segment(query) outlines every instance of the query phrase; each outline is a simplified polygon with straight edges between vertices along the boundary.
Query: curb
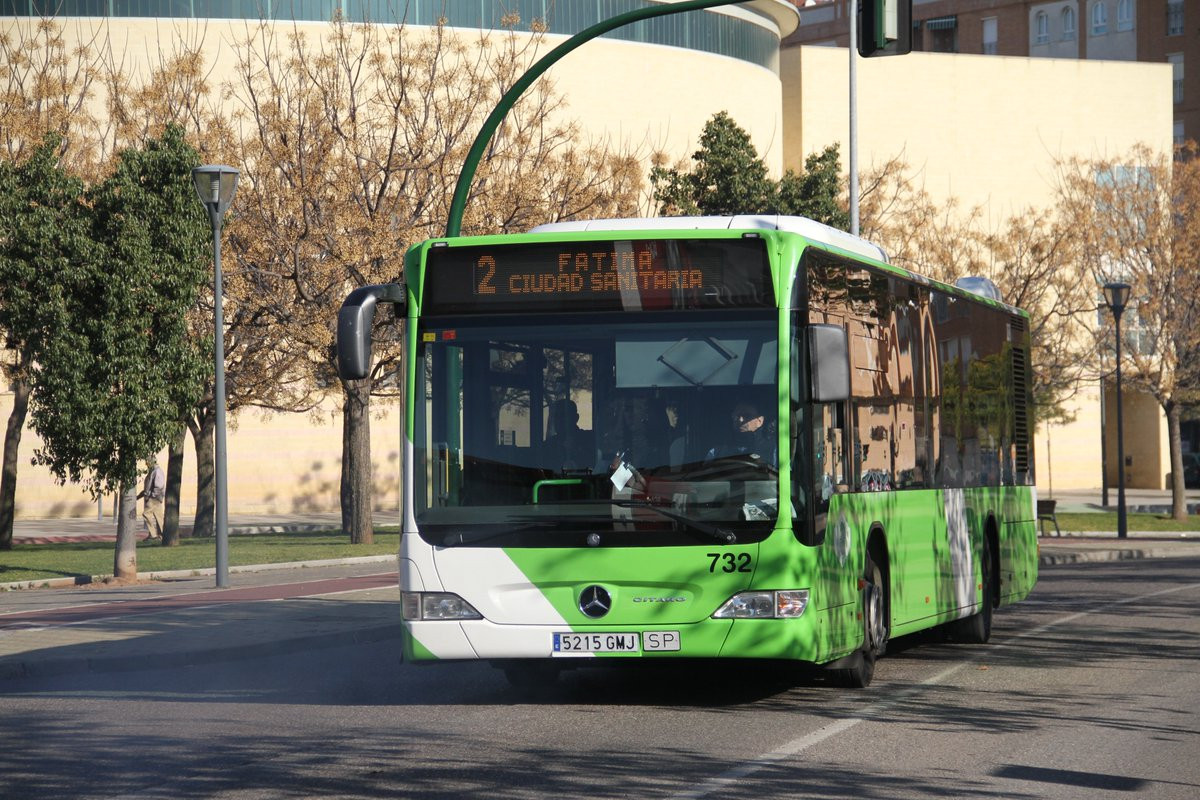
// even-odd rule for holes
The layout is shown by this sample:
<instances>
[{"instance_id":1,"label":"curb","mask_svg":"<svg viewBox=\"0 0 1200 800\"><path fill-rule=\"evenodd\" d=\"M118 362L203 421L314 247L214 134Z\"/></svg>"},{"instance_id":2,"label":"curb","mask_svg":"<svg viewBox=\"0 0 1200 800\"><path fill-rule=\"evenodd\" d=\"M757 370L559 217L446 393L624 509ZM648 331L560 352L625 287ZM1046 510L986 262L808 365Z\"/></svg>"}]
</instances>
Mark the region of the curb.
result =
<instances>
[{"instance_id":1,"label":"curb","mask_svg":"<svg viewBox=\"0 0 1200 800\"><path fill-rule=\"evenodd\" d=\"M1110 549L1087 551L1077 551L1062 553L1042 553L1039 557L1039 566L1049 566L1079 563L1094 563L1135 560L1195 557L1197 551L1179 552L1175 548L1161 548L1129 549Z\"/></svg>"},{"instance_id":2,"label":"curb","mask_svg":"<svg viewBox=\"0 0 1200 800\"><path fill-rule=\"evenodd\" d=\"M1106 550L1102 551L1078 552L1055 554L1043 554L1039 556L1039 566L1050 566L1080 563L1093 563L1132 560L1140 560L1149 558L1164 557L1169 554L1156 555L1146 551L1138 550Z\"/></svg>"},{"instance_id":3,"label":"curb","mask_svg":"<svg viewBox=\"0 0 1200 800\"><path fill-rule=\"evenodd\" d=\"M234 566L229 567L229 573L249 573L276 570L375 563L397 560L399 555L385 555L350 557L335 559ZM44 579L37 579L0 584L0 592L19 590L47 588L59 588L100 582L112 577L111 573L99 575ZM205 576L217 574L215 567L194 569L138 572L139 579L156 580Z\"/></svg>"}]
</instances>

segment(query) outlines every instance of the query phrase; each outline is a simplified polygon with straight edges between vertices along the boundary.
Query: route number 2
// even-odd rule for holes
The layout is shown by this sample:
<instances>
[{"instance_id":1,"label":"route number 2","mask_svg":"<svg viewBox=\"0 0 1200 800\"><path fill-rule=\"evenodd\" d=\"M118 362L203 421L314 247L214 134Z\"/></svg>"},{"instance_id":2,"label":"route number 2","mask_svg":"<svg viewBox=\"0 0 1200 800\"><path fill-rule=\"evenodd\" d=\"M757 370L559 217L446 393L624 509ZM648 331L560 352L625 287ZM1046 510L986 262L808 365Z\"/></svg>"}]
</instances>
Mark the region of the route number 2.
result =
<instances>
[{"instance_id":1,"label":"route number 2","mask_svg":"<svg viewBox=\"0 0 1200 800\"><path fill-rule=\"evenodd\" d=\"M476 293L482 295L489 295L496 294L496 287L493 282L496 270L496 262L493 256L486 255L479 258L477 265L477 270L483 270L484 274L479 279L477 285Z\"/></svg>"},{"instance_id":2,"label":"route number 2","mask_svg":"<svg viewBox=\"0 0 1200 800\"><path fill-rule=\"evenodd\" d=\"M718 565L720 565L720 571L725 573L742 572L751 572L751 555L747 553L736 554L732 553L707 553L706 556L712 559L710 563L710 573L718 572Z\"/></svg>"}]
</instances>

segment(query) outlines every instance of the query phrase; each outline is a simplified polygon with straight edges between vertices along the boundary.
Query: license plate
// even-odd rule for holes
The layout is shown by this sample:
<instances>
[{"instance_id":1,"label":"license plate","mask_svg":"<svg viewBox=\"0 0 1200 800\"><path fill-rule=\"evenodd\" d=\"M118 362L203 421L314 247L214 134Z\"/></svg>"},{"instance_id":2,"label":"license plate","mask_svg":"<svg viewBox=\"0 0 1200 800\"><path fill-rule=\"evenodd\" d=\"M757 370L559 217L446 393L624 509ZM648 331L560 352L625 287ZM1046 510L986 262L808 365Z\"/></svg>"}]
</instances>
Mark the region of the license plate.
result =
<instances>
[{"instance_id":1,"label":"license plate","mask_svg":"<svg viewBox=\"0 0 1200 800\"><path fill-rule=\"evenodd\" d=\"M637 633L567 633L555 632L553 636L553 655L560 656L581 655L594 653L639 652L639 637Z\"/></svg>"},{"instance_id":2,"label":"license plate","mask_svg":"<svg viewBox=\"0 0 1200 800\"><path fill-rule=\"evenodd\" d=\"M655 631L642 633L643 645L645 651L680 651L680 635L678 631Z\"/></svg>"},{"instance_id":3,"label":"license plate","mask_svg":"<svg viewBox=\"0 0 1200 800\"><path fill-rule=\"evenodd\" d=\"M623 633L600 632L592 633L577 633L555 632L553 636L553 655L558 656L584 655L596 653L637 653L641 651L678 651L680 647L680 637L678 631L658 631L639 634L631 632Z\"/></svg>"}]
</instances>

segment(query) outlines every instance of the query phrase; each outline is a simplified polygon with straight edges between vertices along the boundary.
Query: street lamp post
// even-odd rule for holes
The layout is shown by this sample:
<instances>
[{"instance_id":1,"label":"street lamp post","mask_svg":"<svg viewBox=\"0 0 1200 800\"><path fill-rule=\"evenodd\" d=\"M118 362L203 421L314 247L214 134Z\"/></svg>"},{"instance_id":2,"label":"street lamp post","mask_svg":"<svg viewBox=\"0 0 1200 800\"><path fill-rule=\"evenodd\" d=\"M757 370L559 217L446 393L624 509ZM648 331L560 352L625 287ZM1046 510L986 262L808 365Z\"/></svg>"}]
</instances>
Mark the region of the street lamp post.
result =
<instances>
[{"instance_id":1,"label":"street lamp post","mask_svg":"<svg viewBox=\"0 0 1200 800\"><path fill-rule=\"evenodd\" d=\"M236 168L220 165L205 165L193 169L192 176L197 193L208 211L213 237L214 265L214 367L214 398L216 406L215 435L215 466L216 587L222 588L228 587L228 517L226 453L226 407L223 334L223 288L221 264L221 232L224 214L231 203L237 187L239 172Z\"/></svg>"},{"instance_id":2,"label":"street lamp post","mask_svg":"<svg viewBox=\"0 0 1200 800\"><path fill-rule=\"evenodd\" d=\"M1130 284L1123 282L1108 282L1103 287L1105 299L1114 317L1116 345L1116 413L1117 435L1118 487L1118 538L1127 538L1127 512L1126 508L1123 435L1122 379L1121 370L1121 332L1120 323L1122 314L1126 306L1131 289Z\"/></svg>"}]
</instances>

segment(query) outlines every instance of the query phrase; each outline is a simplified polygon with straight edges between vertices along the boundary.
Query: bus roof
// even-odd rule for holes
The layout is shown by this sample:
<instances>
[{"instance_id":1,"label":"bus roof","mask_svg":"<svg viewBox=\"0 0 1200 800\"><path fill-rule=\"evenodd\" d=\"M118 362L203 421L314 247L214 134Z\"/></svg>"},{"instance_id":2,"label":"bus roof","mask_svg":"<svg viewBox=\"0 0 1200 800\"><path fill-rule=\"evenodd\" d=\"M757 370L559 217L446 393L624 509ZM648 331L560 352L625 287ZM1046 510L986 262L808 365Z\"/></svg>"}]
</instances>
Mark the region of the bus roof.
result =
<instances>
[{"instance_id":1,"label":"bus roof","mask_svg":"<svg viewBox=\"0 0 1200 800\"><path fill-rule=\"evenodd\" d=\"M625 231L692 230L700 229L775 230L796 233L814 242L834 247L882 262L887 262L887 256L883 249L864 239L805 217L762 214L752 215L603 219L551 223L535 227L530 232L535 233Z\"/></svg>"}]
</instances>

